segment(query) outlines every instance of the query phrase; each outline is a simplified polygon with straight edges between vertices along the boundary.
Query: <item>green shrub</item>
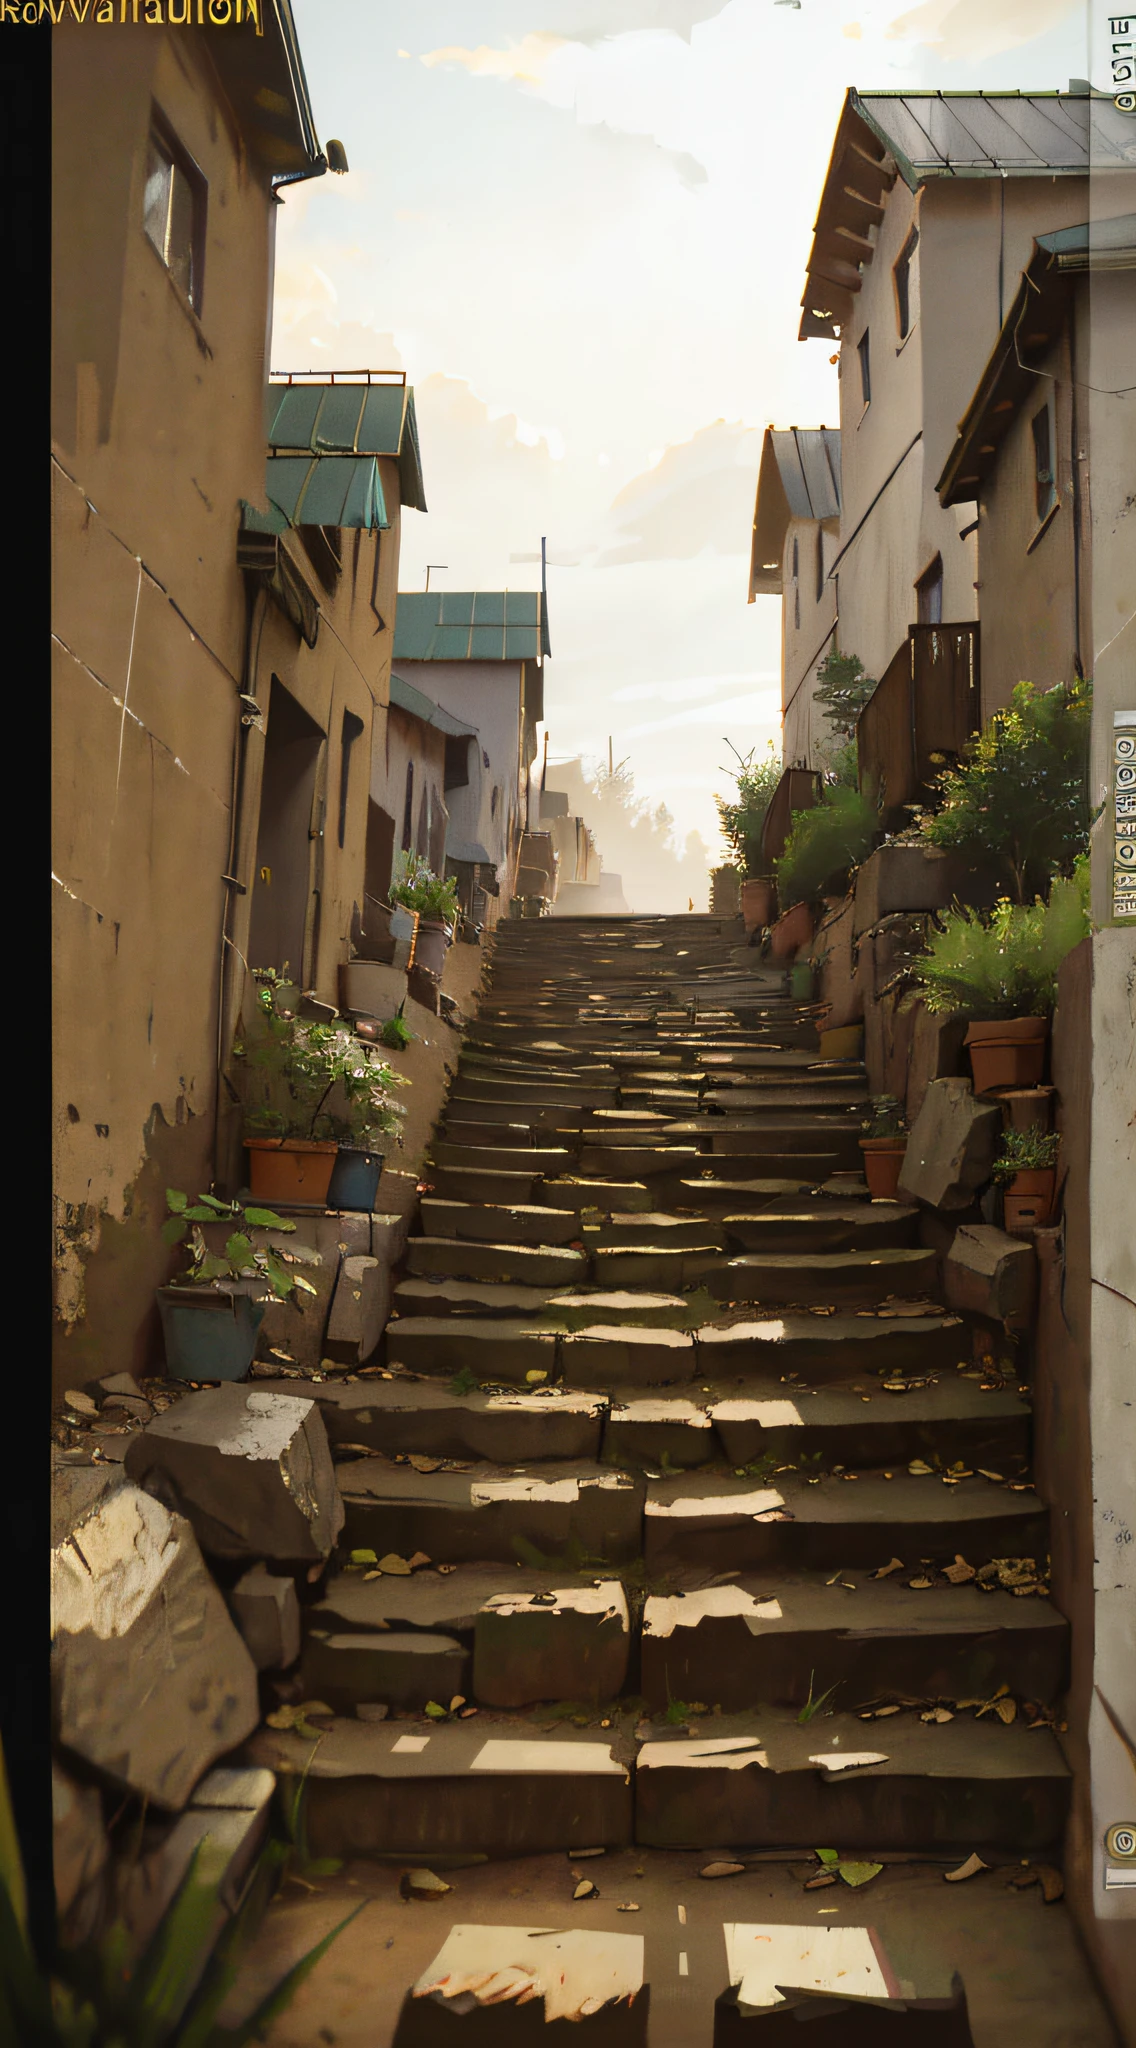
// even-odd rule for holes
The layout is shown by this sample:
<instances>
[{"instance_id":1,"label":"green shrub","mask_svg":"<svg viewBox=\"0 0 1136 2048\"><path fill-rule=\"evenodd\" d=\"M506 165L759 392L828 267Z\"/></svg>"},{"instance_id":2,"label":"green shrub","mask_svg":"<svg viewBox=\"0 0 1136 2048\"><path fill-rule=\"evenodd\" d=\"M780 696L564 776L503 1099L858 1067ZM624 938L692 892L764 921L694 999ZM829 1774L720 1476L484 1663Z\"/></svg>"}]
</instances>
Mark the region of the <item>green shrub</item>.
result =
<instances>
[{"instance_id":1,"label":"green shrub","mask_svg":"<svg viewBox=\"0 0 1136 2048\"><path fill-rule=\"evenodd\" d=\"M801 901L810 902L845 885L849 871L867 856L880 829L877 809L855 789L839 786L825 790L821 803L811 810L794 813L784 852L774 864L779 903L783 911Z\"/></svg>"},{"instance_id":2,"label":"green shrub","mask_svg":"<svg viewBox=\"0 0 1136 2048\"><path fill-rule=\"evenodd\" d=\"M1056 1000L1056 975L1062 960L1089 932L1088 898L1089 866L1087 855L1077 860L1073 878L1055 877L1047 903L1039 899L1027 907L1003 899L987 917L971 909L957 909L941 913L941 927L932 937L927 952L913 969L918 990L931 1013L989 1020L1049 1014Z\"/></svg>"},{"instance_id":3,"label":"green shrub","mask_svg":"<svg viewBox=\"0 0 1136 2048\"><path fill-rule=\"evenodd\" d=\"M817 686L813 695L837 736L854 742L859 715L877 687L877 680L867 675L859 658L854 654L840 654L833 648L817 667Z\"/></svg>"},{"instance_id":4,"label":"green shrub","mask_svg":"<svg viewBox=\"0 0 1136 2048\"><path fill-rule=\"evenodd\" d=\"M272 971L256 971L256 999L248 1030L234 1043L232 1080L243 1106L246 1135L306 1139L330 1139L380 1152L388 1141L399 1142L405 1110L392 1092L408 1085L342 1021L310 1021L278 1006L282 982ZM326 1106L339 1100L340 1113Z\"/></svg>"},{"instance_id":5,"label":"green shrub","mask_svg":"<svg viewBox=\"0 0 1136 2048\"><path fill-rule=\"evenodd\" d=\"M389 902L402 906L424 918L452 923L457 915L457 881L452 878L446 880L436 876L427 863L414 851L400 853L396 866L396 875L389 891Z\"/></svg>"},{"instance_id":6,"label":"green shrub","mask_svg":"<svg viewBox=\"0 0 1136 2048\"><path fill-rule=\"evenodd\" d=\"M1008 1180L1021 1171L1048 1170L1056 1166L1059 1148L1059 1135L1032 1127L1024 1130L1009 1129L1003 1134L1002 1148L992 1167L992 1175L995 1179Z\"/></svg>"},{"instance_id":7,"label":"green shrub","mask_svg":"<svg viewBox=\"0 0 1136 2048\"><path fill-rule=\"evenodd\" d=\"M871 1097L870 1108L872 1114L861 1124L865 1135L872 1139L898 1138L905 1135L907 1128L902 1107L897 1099L888 1095Z\"/></svg>"},{"instance_id":8,"label":"green shrub","mask_svg":"<svg viewBox=\"0 0 1136 2048\"><path fill-rule=\"evenodd\" d=\"M1075 859L1087 846L1090 822L1089 749L1092 702L1092 683L1083 679L1039 693L1027 681L1016 685L1009 708L996 713L968 747L963 763L939 776L937 809L918 821L924 837L935 846L957 848L974 857L993 854L1004 862L1016 902L1024 906L1030 895L1044 889L1052 871L1070 874Z\"/></svg>"},{"instance_id":9,"label":"green shrub","mask_svg":"<svg viewBox=\"0 0 1136 2048\"><path fill-rule=\"evenodd\" d=\"M782 777L782 765L770 740L766 758L755 763L753 749L744 757L732 748L739 765L736 770L721 770L734 778L737 789L736 798L715 797L722 835L747 879L767 879L771 869L761 850L761 836L768 805Z\"/></svg>"}]
</instances>

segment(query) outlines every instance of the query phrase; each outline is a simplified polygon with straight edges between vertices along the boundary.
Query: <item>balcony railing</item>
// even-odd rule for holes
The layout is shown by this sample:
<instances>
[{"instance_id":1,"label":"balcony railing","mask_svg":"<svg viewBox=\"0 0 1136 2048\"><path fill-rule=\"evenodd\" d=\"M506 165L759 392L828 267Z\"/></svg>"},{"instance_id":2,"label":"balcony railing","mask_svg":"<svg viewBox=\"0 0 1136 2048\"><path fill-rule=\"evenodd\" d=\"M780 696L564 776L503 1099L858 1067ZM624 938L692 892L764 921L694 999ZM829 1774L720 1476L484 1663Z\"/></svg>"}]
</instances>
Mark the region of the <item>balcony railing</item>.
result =
<instances>
[{"instance_id":1,"label":"balcony railing","mask_svg":"<svg viewBox=\"0 0 1136 2048\"><path fill-rule=\"evenodd\" d=\"M971 623L910 626L907 639L893 658L859 718L857 732L860 789L878 800L886 830L895 830L905 822L903 807L925 801L943 764L957 758L980 724L979 625Z\"/></svg>"},{"instance_id":2,"label":"balcony railing","mask_svg":"<svg viewBox=\"0 0 1136 2048\"><path fill-rule=\"evenodd\" d=\"M792 766L784 771L766 810L761 837L762 854L768 863L780 858L784 850L794 812L812 809L821 799L821 776L817 771Z\"/></svg>"}]
</instances>

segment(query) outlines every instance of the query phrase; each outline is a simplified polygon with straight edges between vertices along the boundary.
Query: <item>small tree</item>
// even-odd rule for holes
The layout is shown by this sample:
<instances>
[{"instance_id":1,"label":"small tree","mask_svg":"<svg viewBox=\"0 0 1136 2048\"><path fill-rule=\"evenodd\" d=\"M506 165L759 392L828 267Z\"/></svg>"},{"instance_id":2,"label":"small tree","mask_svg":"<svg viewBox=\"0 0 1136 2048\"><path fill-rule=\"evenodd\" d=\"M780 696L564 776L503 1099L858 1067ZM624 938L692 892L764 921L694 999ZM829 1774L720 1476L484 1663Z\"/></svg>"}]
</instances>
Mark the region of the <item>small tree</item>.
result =
<instances>
[{"instance_id":1,"label":"small tree","mask_svg":"<svg viewBox=\"0 0 1136 2048\"><path fill-rule=\"evenodd\" d=\"M823 780L830 787L856 788L858 784L858 764L856 729L859 716L877 686L876 679L866 674L859 657L852 653L842 654L832 648L818 666L815 697L830 728L831 738L818 751Z\"/></svg>"},{"instance_id":2,"label":"small tree","mask_svg":"<svg viewBox=\"0 0 1136 2048\"><path fill-rule=\"evenodd\" d=\"M1053 871L1069 875L1076 857L1086 849L1091 818L1088 765L1093 686L1085 678L1038 693L1029 681L1017 684L1009 707L996 713L968 746L962 763L938 776L939 808L918 820L923 836L933 845L1000 857L1008 870L1016 903L1025 904L1033 894L1044 890Z\"/></svg>"},{"instance_id":3,"label":"small tree","mask_svg":"<svg viewBox=\"0 0 1136 2048\"><path fill-rule=\"evenodd\" d=\"M744 758L728 739L738 765L737 769L721 771L735 780L737 795L733 798L715 797L722 834L738 865L749 879L766 878L771 871L761 849L761 835L768 806L781 779L783 770L772 741L768 742L767 755L755 762L753 748Z\"/></svg>"}]
</instances>

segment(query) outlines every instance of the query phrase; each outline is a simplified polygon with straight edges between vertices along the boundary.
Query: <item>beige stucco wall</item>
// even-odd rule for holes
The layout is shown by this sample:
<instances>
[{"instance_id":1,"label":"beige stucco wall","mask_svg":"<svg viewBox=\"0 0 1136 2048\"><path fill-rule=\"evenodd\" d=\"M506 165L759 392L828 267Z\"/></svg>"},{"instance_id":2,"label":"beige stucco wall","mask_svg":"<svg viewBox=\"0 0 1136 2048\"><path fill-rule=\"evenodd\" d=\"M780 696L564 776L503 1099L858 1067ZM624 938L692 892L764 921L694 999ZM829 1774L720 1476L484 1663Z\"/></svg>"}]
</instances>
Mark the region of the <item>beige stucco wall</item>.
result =
<instances>
[{"instance_id":1,"label":"beige stucco wall","mask_svg":"<svg viewBox=\"0 0 1136 2048\"><path fill-rule=\"evenodd\" d=\"M164 1188L207 1178L212 1138L220 945L245 601L234 555L240 497L259 498L264 476L261 420L271 231L268 191L241 153L195 37L139 32L129 24L92 35L56 30L54 41L53 634L53 827L56 1092L53 1113L60 1326L56 1378L68 1385L94 1371L139 1363L152 1331L152 1288L168 1265L156 1236ZM152 98L209 180L208 222L201 319L182 301L142 229L142 187Z\"/></svg>"},{"instance_id":2,"label":"beige stucco wall","mask_svg":"<svg viewBox=\"0 0 1136 2048\"><path fill-rule=\"evenodd\" d=\"M829 529L815 521L791 520L786 531L782 562L782 687L783 757L786 763L816 765L817 749L832 740L831 729L814 699L817 666L833 643L836 621L836 585L828 572L838 550L835 521ZM817 590L817 547L823 549L821 585Z\"/></svg>"}]
</instances>

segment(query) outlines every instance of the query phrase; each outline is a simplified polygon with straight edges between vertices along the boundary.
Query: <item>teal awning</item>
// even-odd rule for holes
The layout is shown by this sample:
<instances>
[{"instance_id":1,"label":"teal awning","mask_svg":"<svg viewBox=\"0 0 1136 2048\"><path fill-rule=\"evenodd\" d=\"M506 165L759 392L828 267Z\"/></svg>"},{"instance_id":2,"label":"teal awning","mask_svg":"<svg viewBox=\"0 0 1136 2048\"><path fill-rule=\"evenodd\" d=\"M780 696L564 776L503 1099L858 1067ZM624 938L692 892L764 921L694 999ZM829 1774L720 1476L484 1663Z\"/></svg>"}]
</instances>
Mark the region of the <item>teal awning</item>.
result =
<instances>
[{"instance_id":1,"label":"teal awning","mask_svg":"<svg viewBox=\"0 0 1136 2048\"><path fill-rule=\"evenodd\" d=\"M396 616L394 653L397 660L423 660L534 661L550 653L546 612L541 592L399 592Z\"/></svg>"},{"instance_id":2,"label":"teal awning","mask_svg":"<svg viewBox=\"0 0 1136 2048\"><path fill-rule=\"evenodd\" d=\"M293 528L301 525L333 528L390 529L376 456L268 456L266 490L269 502Z\"/></svg>"},{"instance_id":3,"label":"teal awning","mask_svg":"<svg viewBox=\"0 0 1136 2048\"><path fill-rule=\"evenodd\" d=\"M265 437L273 452L386 456L398 461L402 506L426 511L413 391L402 382L385 384L337 383L269 384L265 401Z\"/></svg>"},{"instance_id":4,"label":"teal awning","mask_svg":"<svg viewBox=\"0 0 1136 2048\"><path fill-rule=\"evenodd\" d=\"M392 672L390 680L390 700L392 704L451 737L477 737L477 727L456 717L437 704L423 692Z\"/></svg>"}]
</instances>

